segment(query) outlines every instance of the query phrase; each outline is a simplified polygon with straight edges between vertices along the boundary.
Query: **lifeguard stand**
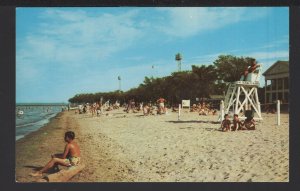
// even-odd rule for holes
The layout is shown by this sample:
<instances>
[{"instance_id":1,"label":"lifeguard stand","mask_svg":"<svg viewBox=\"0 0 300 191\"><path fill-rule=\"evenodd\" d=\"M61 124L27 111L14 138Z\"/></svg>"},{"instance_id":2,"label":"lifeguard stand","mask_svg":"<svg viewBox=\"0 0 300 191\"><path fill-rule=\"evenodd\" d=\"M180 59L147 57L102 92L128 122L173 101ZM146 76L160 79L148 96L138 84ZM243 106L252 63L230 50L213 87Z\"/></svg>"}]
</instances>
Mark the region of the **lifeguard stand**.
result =
<instances>
[{"instance_id":1,"label":"lifeguard stand","mask_svg":"<svg viewBox=\"0 0 300 191\"><path fill-rule=\"evenodd\" d=\"M257 120L262 120L260 103L258 97L257 87L259 86L259 81L261 74L261 66L259 66L256 70L248 74L246 79L244 80L246 81L238 81L230 83L225 97L224 106L224 114L228 114L230 110L235 114L240 114L241 112L245 113L246 110L251 110L258 115L257 116L253 118ZM242 118L246 118L244 117L239 117Z\"/></svg>"}]
</instances>

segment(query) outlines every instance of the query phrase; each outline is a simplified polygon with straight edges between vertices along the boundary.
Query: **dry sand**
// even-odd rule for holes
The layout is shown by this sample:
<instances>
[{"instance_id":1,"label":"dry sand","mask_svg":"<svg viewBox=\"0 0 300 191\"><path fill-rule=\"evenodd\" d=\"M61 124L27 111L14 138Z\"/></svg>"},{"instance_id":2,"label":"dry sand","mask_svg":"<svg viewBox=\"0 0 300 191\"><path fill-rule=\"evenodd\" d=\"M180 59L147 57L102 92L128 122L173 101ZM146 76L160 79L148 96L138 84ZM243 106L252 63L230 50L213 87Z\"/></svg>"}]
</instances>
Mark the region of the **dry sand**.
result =
<instances>
[{"instance_id":1,"label":"dry sand","mask_svg":"<svg viewBox=\"0 0 300 191\"><path fill-rule=\"evenodd\" d=\"M196 113L183 112L179 122L177 118L177 113L171 113L167 115L151 116L144 116L140 113L128 114L120 110L109 111L109 115L103 115L99 117L91 117L91 114L75 114L74 111L64 112L54 119L48 125L18 141L16 145L16 179L20 182L33 182L35 178L27 176L30 172L46 163L50 158L50 154L64 151L63 135L66 130L74 130L77 136L77 141L81 147L83 161L87 167L79 174L69 181L73 182L252 182L289 182L289 114L281 114L281 126L276 126L276 114L263 114L263 121L257 122L257 131L218 132L217 116L200 116Z\"/></svg>"}]
</instances>

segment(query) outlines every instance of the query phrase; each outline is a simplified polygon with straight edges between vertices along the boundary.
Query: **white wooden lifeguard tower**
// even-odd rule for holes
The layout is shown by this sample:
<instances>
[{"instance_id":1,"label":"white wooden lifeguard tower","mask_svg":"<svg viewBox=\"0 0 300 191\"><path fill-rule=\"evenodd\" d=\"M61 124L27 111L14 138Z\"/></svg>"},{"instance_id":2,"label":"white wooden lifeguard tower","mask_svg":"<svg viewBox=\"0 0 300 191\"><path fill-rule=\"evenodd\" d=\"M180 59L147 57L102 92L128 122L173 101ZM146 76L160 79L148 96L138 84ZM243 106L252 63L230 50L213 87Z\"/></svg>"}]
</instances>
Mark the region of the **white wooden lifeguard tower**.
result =
<instances>
[{"instance_id":1,"label":"white wooden lifeguard tower","mask_svg":"<svg viewBox=\"0 0 300 191\"><path fill-rule=\"evenodd\" d=\"M246 81L237 81L230 83L225 97L224 106L224 113L227 114L231 111L235 114L241 114L239 113L244 112L247 110L253 110L254 112L254 119L258 120L262 120L260 103L259 101L257 89L259 85L259 81L261 74L261 64L256 70L248 74L246 79L244 80ZM245 118L243 116L239 118Z\"/></svg>"}]
</instances>

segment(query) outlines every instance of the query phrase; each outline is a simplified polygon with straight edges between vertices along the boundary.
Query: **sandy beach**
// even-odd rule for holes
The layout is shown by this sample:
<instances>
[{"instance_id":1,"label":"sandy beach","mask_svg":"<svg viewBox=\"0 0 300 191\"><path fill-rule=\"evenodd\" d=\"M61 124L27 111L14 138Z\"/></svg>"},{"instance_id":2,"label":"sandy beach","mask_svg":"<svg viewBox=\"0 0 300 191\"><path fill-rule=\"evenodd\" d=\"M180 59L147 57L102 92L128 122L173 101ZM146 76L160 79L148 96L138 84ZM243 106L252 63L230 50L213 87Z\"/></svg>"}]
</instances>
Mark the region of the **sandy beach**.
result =
<instances>
[{"instance_id":1,"label":"sandy beach","mask_svg":"<svg viewBox=\"0 0 300 191\"><path fill-rule=\"evenodd\" d=\"M21 182L32 182L37 179L27 175L31 172L40 168L50 159L50 154L62 152L65 144L63 138L65 130L73 130L76 134L76 139L82 150L82 161L87 165L83 171L71 179L70 182L289 182L289 114L281 114L281 125L276 127L276 114L263 114L263 120L257 123L257 129L253 131L222 132L217 129L221 126L217 121L217 116L200 116L194 112L183 112L179 122L177 118L177 113L170 113L166 115L150 116L144 116L140 113L126 113L120 109L111 111L99 117L93 117L89 114L77 114L73 111L66 111L53 118L50 123L33 133L17 141L16 146L16 181Z\"/></svg>"}]
</instances>

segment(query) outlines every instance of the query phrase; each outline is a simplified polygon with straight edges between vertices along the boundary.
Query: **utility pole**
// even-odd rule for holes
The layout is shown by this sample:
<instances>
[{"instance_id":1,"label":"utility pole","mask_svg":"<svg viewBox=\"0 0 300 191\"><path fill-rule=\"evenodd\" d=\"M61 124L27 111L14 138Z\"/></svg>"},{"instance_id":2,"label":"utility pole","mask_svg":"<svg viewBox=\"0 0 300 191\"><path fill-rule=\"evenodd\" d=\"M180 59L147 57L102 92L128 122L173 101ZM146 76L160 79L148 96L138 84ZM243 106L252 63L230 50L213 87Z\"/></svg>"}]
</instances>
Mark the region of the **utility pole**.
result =
<instances>
[{"instance_id":1,"label":"utility pole","mask_svg":"<svg viewBox=\"0 0 300 191\"><path fill-rule=\"evenodd\" d=\"M122 77L118 76L119 86L119 90L121 93L121 78Z\"/></svg>"}]
</instances>

